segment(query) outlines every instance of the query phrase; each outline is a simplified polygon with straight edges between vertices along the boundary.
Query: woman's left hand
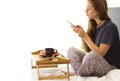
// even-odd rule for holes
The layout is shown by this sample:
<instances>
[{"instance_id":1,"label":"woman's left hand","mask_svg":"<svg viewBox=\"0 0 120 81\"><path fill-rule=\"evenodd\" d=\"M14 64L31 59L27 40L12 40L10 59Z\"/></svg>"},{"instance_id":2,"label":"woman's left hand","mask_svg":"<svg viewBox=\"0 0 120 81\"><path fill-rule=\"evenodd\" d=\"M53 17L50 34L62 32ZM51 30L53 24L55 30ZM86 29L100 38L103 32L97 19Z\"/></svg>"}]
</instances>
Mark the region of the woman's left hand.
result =
<instances>
[{"instance_id":1,"label":"woman's left hand","mask_svg":"<svg viewBox=\"0 0 120 81\"><path fill-rule=\"evenodd\" d=\"M83 38L87 35L81 26L77 25L77 26L72 27L73 31L77 33L78 33L78 35L82 38Z\"/></svg>"}]
</instances>

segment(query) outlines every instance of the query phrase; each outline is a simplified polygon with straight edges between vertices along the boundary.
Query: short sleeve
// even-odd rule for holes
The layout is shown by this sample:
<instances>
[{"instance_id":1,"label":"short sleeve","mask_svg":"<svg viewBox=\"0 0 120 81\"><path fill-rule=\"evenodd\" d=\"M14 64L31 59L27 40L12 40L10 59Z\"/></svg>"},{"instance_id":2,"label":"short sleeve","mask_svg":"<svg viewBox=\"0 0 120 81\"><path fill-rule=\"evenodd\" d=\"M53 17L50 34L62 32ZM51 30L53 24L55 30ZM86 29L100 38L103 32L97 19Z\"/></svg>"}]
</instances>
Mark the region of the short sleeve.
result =
<instances>
[{"instance_id":1,"label":"short sleeve","mask_svg":"<svg viewBox=\"0 0 120 81\"><path fill-rule=\"evenodd\" d=\"M109 26L105 28L105 30L102 35L101 39L101 43L107 44L111 46L112 45L114 44L114 32L115 34L114 26Z\"/></svg>"}]
</instances>

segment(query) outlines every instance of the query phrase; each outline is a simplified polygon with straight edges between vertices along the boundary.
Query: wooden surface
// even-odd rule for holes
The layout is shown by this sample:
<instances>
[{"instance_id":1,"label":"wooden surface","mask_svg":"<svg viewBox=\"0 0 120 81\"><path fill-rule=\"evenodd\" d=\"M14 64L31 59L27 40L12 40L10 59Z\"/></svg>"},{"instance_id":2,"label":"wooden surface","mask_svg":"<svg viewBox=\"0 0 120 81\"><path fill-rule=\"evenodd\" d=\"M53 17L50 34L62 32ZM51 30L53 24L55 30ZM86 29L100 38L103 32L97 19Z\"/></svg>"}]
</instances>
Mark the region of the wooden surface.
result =
<instances>
[{"instance_id":1,"label":"wooden surface","mask_svg":"<svg viewBox=\"0 0 120 81\"><path fill-rule=\"evenodd\" d=\"M46 58L41 60L37 60L36 63L37 65L44 64L65 64L70 63L70 60L69 59L65 59L57 57L53 58Z\"/></svg>"},{"instance_id":2,"label":"wooden surface","mask_svg":"<svg viewBox=\"0 0 120 81\"><path fill-rule=\"evenodd\" d=\"M68 81L69 81L69 66L70 60L62 55L61 54L56 57L44 58L39 55L41 50L37 50L39 51L32 52L33 59L31 61L31 65L32 69L37 68L38 72L38 80L52 79L59 79L68 78ZM52 67L57 68L58 64L66 64L67 66L67 74L63 75L53 76L40 76L39 69L42 68L47 68L51 67L54 68ZM35 61L36 65L37 66L33 66L33 64L32 64L33 60Z\"/></svg>"},{"instance_id":3,"label":"wooden surface","mask_svg":"<svg viewBox=\"0 0 120 81\"><path fill-rule=\"evenodd\" d=\"M35 60L37 65L48 64L65 64L70 63L70 60L62 55L61 54L56 57L52 57L46 58L41 57L39 53L41 50L39 50L37 51L32 53L32 55L34 59Z\"/></svg>"},{"instance_id":4,"label":"wooden surface","mask_svg":"<svg viewBox=\"0 0 120 81\"><path fill-rule=\"evenodd\" d=\"M68 76L66 75L61 75L57 76L47 76L41 77L40 75L39 80L48 80L56 79L60 78L58 79L68 78Z\"/></svg>"}]
</instances>

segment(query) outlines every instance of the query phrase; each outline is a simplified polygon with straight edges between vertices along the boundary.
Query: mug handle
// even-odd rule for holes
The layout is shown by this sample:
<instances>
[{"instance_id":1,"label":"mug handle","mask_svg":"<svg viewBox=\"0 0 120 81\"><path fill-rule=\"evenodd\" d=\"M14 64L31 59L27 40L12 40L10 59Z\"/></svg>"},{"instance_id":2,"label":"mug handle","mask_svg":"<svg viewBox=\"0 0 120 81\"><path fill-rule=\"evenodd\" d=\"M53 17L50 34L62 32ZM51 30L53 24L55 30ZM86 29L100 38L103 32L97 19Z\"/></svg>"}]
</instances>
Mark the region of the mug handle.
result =
<instances>
[{"instance_id":1,"label":"mug handle","mask_svg":"<svg viewBox=\"0 0 120 81\"><path fill-rule=\"evenodd\" d=\"M58 52L58 50L57 49L53 49L56 51L53 52Z\"/></svg>"}]
</instances>

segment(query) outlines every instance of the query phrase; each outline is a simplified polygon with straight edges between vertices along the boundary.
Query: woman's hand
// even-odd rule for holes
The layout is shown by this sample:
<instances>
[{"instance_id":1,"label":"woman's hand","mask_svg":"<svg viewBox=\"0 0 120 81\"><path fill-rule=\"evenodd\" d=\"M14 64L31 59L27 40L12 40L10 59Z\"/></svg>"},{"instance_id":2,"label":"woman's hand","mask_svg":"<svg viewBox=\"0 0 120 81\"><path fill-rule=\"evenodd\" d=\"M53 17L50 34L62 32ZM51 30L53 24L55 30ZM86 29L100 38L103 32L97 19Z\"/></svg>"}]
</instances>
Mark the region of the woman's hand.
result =
<instances>
[{"instance_id":1,"label":"woman's hand","mask_svg":"<svg viewBox=\"0 0 120 81\"><path fill-rule=\"evenodd\" d=\"M71 25L72 28L74 32L76 32L82 39L87 35L83 29L80 25L76 25L76 26Z\"/></svg>"}]
</instances>

